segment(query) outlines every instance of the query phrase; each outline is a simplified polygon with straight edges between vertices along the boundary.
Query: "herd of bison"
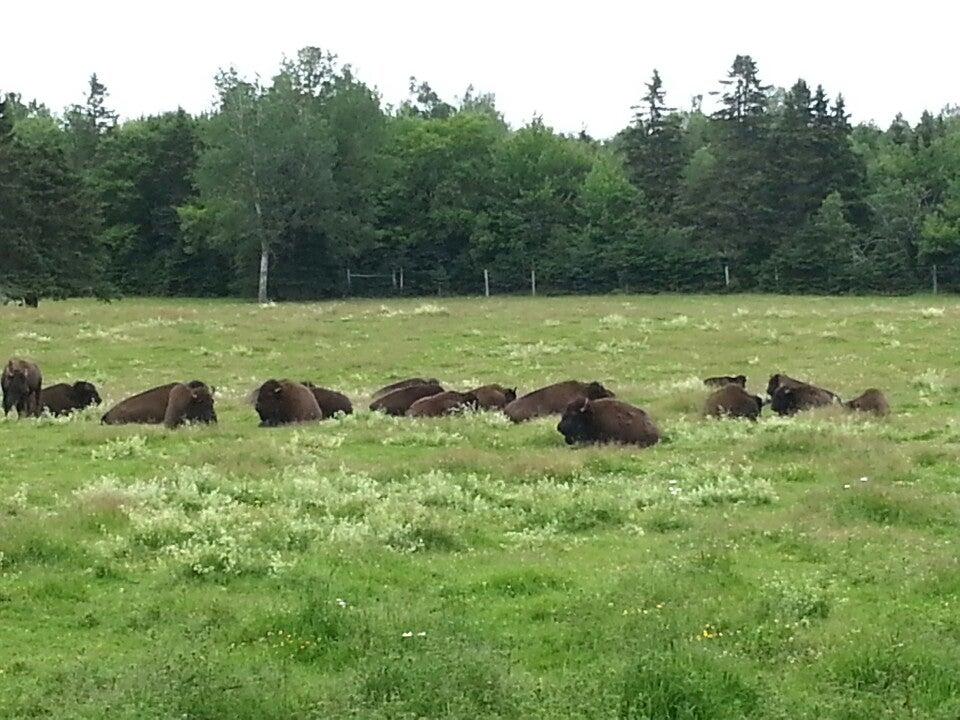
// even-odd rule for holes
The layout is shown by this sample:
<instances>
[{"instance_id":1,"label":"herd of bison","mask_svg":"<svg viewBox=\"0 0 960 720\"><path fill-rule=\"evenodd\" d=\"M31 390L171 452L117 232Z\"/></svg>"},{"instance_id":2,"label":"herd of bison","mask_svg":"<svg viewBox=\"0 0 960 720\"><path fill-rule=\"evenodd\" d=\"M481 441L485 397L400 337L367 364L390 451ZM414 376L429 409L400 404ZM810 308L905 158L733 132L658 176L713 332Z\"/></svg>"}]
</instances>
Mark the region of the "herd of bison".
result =
<instances>
[{"instance_id":1,"label":"herd of bison","mask_svg":"<svg viewBox=\"0 0 960 720\"><path fill-rule=\"evenodd\" d=\"M599 382L563 381L518 397L515 390L493 383L465 392L444 389L436 379L408 378L375 391L369 409L395 416L436 417L471 410L499 411L516 423L544 416L561 415L557 428L568 444L623 443L645 447L658 443L661 433L646 411L618 399ZM744 375L711 377L702 381L711 390L704 404L704 415L719 418L744 418L756 421L766 403L779 415L792 415L803 410L837 404L851 410L886 416L890 407L882 392L872 388L845 404L835 393L780 373L770 377L766 399L748 393ZM101 417L102 424L162 424L171 429L186 423L215 423L214 390L201 381L161 385L123 400ZM3 414L16 407L19 416L65 415L102 402L95 385L82 381L43 387L41 370L35 363L16 358L9 360L2 374ZM249 395L264 427L318 421L354 411L350 399L343 394L311 383L269 379Z\"/></svg>"}]
</instances>

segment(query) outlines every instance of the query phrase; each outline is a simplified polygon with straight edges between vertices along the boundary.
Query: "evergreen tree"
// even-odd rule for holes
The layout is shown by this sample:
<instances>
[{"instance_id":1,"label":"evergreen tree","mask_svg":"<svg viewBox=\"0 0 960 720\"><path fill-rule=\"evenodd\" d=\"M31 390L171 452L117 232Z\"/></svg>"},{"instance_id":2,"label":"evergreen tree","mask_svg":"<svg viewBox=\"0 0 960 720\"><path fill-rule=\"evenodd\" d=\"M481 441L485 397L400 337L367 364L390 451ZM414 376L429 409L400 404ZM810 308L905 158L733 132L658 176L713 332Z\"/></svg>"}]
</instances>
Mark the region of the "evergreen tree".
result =
<instances>
[{"instance_id":1,"label":"evergreen tree","mask_svg":"<svg viewBox=\"0 0 960 720\"><path fill-rule=\"evenodd\" d=\"M662 216L672 213L675 207L680 186L681 176L685 161L683 143L683 131L680 118L674 114L675 109L666 106L662 79L655 68L640 105L634 107L635 112L633 124L622 134L620 141L623 148L630 179L645 197L650 210Z\"/></svg>"}]
</instances>

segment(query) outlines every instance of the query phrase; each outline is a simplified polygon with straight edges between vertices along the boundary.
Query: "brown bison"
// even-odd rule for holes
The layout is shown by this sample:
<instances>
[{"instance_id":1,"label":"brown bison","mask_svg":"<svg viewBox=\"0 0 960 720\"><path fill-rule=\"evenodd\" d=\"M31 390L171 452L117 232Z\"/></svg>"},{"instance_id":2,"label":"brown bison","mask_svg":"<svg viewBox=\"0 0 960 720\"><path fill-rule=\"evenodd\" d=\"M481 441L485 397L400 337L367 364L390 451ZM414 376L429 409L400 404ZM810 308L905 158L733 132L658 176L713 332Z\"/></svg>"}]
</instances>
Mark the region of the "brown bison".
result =
<instances>
[{"instance_id":1,"label":"brown bison","mask_svg":"<svg viewBox=\"0 0 960 720\"><path fill-rule=\"evenodd\" d=\"M729 383L709 395L705 401L704 414L709 417L724 418L728 417L735 418L748 418L754 421L760 416L763 404L763 400L759 397L750 394L739 384Z\"/></svg>"},{"instance_id":2,"label":"brown bison","mask_svg":"<svg viewBox=\"0 0 960 720\"><path fill-rule=\"evenodd\" d=\"M569 380L541 388L514 400L505 406L504 411L509 418L517 423L545 415L562 414L573 401L585 398L591 400L614 397L613 393L607 390L603 385L596 381L588 383L573 380Z\"/></svg>"},{"instance_id":3,"label":"brown bison","mask_svg":"<svg viewBox=\"0 0 960 720\"><path fill-rule=\"evenodd\" d=\"M91 383L83 381L78 381L72 384L61 383L43 388L41 392L41 408L54 416L62 416L92 406L100 405L102 400L95 386Z\"/></svg>"},{"instance_id":4,"label":"brown bison","mask_svg":"<svg viewBox=\"0 0 960 720\"><path fill-rule=\"evenodd\" d=\"M150 389L128 398L117 404L101 417L101 422L108 425L129 424L163 424L171 429L186 422L217 423L212 390L203 382L194 380L187 383L170 383Z\"/></svg>"},{"instance_id":5,"label":"brown bison","mask_svg":"<svg viewBox=\"0 0 960 720\"><path fill-rule=\"evenodd\" d=\"M517 398L516 388L506 388L498 384L489 384L471 390L470 393L477 399L478 407L484 410L501 410L508 404Z\"/></svg>"},{"instance_id":6,"label":"brown bison","mask_svg":"<svg viewBox=\"0 0 960 720\"><path fill-rule=\"evenodd\" d=\"M272 379L267 381L254 392L254 401L256 410L261 419L260 427L270 427L287 424L317 421L323 419L323 413L315 395L311 389L302 383Z\"/></svg>"},{"instance_id":7,"label":"brown bison","mask_svg":"<svg viewBox=\"0 0 960 720\"><path fill-rule=\"evenodd\" d=\"M718 376L706 378L702 382L708 387L721 388L729 384L733 384L745 389L747 380L746 375L738 375L736 376Z\"/></svg>"},{"instance_id":8,"label":"brown bison","mask_svg":"<svg viewBox=\"0 0 960 720\"><path fill-rule=\"evenodd\" d=\"M455 413L467 409L477 409L479 404L477 397L471 393L463 393L455 391L446 391L429 396L417 399L404 414L410 417L438 417Z\"/></svg>"},{"instance_id":9,"label":"brown bison","mask_svg":"<svg viewBox=\"0 0 960 720\"><path fill-rule=\"evenodd\" d=\"M884 394L878 389L872 388L867 390L859 396L843 404L847 409L862 412L872 413L879 416L886 416L890 414L890 406Z\"/></svg>"},{"instance_id":10,"label":"brown bison","mask_svg":"<svg viewBox=\"0 0 960 720\"><path fill-rule=\"evenodd\" d=\"M41 412L42 373L35 363L21 359L14 358L9 360L0 377L0 388L2 388L4 414L7 415L12 408L16 408L19 418L27 416L39 416Z\"/></svg>"},{"instance_id":11,"label":"brown bison","mask_svg":"<svg viewBox=\"0 0 960 720\"><path fill-rule=\"evenodd\" d=\"M840 398L835 393L802 381L800 381L783 374L774 374L769 380L767 391L771 398L771 408L780 415L792 415L801 411L813 408L827 406L840 402Z\"/></svg>"},{"instance_id":12,"label":"brown bison","mask_svg":"<svg viewBox=\"0 0 960 720\"><path fill-rule=\"evenodd\" d=\"M349 398L343 394L333 390L317 386L310 381L304 381L302 384L311 390L321 410L324 419L331 418L338 413L345 415L350 415L353 411L353 407Z\"/></svg>"},{"instance_id":13,"label":"brown bison","mask_svg":"<svg viewBox=\"0 0 960 720\"><path fill-rule=\"evenodd\" d=\"M412 378L408 378L385 386L375 391L371 397L371 400L374 401L394 391L414 386L423 385L431 386L440 385L437 379Z\"/></svg>"},{"instance_id":14,"label":"brown bison","mask_svg":"<svg viewBox=\"0 0 960 720\"><path fill-rule=\"evenodd\" d=\"M368 408L373 411L382 411L389 415L398 416L404 415L417 400L444 392L444 388L437 383L411 385L394 390L373 401Z\"/></svg>"},{"instance_id":15,"label":"brown bison","mask_svg":"<svg viewBox=\"0 0 960 720\"><path fill-rule=\"evenodd\" d=\"M646 412L639 408L618 400L610 398L593 400L582 397L571 402L565 410L556 430L564 435L567 445L594 443L614 443L633 444L646 447L656 444L660 439L659 430Z\"/></svg>"}]
</instances>

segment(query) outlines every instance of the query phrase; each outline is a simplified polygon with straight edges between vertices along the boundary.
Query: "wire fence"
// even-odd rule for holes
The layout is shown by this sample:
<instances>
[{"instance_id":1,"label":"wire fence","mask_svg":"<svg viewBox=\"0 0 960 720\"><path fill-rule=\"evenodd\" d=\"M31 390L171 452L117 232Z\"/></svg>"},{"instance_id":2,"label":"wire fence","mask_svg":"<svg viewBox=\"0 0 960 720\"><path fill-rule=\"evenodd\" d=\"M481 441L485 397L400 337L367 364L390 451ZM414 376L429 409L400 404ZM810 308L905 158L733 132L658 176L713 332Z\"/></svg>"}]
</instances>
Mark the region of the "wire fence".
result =
<instances>
[{"instance_id":1,"label":"wire fence","mask_svg":"<svg viewBox=\"0 0 960 720\"><path fill-rule=\"evenodd\" d=\"M621 293L652 294L667 292L682 293L767 292L789 294L885 294L892 295L915 294L960 294L960 264L941 264L918 268L909 277L879 278L864 284L850 283L848 287L839 286L826 292L797 288L797 281L790 285L778 275L772 278L772 283L758 287L741 283L734 267L724 263L713 272L700 272L681 282L631 281L613 277L598 281L592 272L586 280L578 280L575 273L559 277L536 269L507 271L486 268L478 272L451 273L440 267L426 270L399 266L384 272L364 272L351 269L344 270L343 297L439 296L560 295Z\"/></svg>"}]
</instances>

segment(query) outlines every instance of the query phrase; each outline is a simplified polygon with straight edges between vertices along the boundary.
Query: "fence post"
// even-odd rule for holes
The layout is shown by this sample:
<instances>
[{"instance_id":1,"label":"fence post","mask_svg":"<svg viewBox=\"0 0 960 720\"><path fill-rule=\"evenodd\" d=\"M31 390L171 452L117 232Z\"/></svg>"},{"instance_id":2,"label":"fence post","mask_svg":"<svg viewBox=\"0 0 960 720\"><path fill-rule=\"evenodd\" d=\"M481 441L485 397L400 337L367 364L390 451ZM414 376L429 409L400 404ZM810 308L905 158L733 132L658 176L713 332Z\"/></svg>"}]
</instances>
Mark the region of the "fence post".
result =
<instances>
[{"instance_id":1,"label":"fence post","mask_svg":"<svg viewBox=\"0 0 960 720\"><path fill-rule=\"evenodd\" d=\"M404 270L402 266L401 265L399 272L399 289L402 291L404 288Z\"/></svg>"},{"instance_id":2,"label":"fence post","mask_svg":"<svg viewBox=\"0 0 960 720\"><path fill-rule=\"evenodd\" d=\"M485 297L489 298L490 294L489 281L489 276L488 269L484 269L484 283Z\"/></svg>"},{"instance_id":3,"label":"fence post","mask_svg":"<svg viewBox=\"0 0 960 720\"><path fill-rule=\"evenodd\" d=\"M351 270L347 267L346 274L347 285L348 293L351 289Z\"/></svg>"},{"instance_id":4,"label":"fence post","mask_svg":"<svg viewBox=\"0 0 960 720\"><path fill-rule=\"evenodd\" d=\"M932 287L934 295L938 294L938 269L936 263L932 267Z\"/></svg>"},{"instance_id":5,"label":"fence post","mask_svg":"<svg viewBox=\"0 0 960 720\"><path fill-rule=\"evenodd\" d=\"M532 296L536 296L536 276L535 269L531 268L531 292Z\"/></svg>"},{"instance_id":6,"label":"fence post","mask_svg":"<svg viewBox=\"0 0 960 720\"><path fill-rule=\"evenodd\" d=\"M725 263L724 267L725 285L728 286L730 285L730 278L729 265Z\"/></svg>"},{"instance_id":7,"label":"fence post","mask_svg":"<svg viewBox=\"0 0 960 720\"><path fill-rule=\"evenodd\" d=\"M392 271L392 283L395 290L396 290L398 286L397 279L397 272L395 268Z\"/></svg>"}]
</instances>

